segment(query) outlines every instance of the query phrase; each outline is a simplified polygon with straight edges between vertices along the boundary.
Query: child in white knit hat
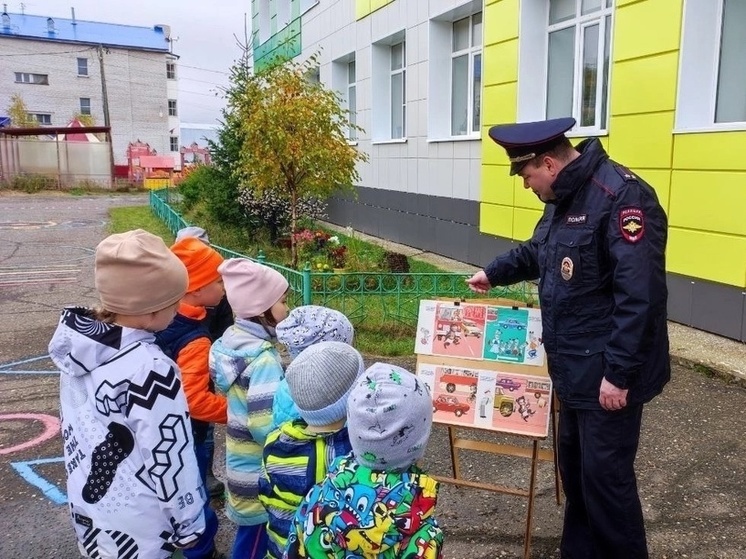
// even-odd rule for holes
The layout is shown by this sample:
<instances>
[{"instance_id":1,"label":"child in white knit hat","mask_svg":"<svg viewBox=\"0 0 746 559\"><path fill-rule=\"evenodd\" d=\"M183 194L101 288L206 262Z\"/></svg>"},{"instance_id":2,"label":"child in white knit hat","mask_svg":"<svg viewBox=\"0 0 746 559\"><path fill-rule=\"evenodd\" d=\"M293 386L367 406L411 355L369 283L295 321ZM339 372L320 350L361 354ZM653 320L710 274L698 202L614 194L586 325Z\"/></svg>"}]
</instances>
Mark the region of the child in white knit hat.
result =
<instances>
[{"instance_id":1,"label":"child in white knit hat","mask_svg":"<svg viewBox=\"0 0 746 559\"><path fill-rule=\"evenodd\" d=\"M199 469L196 461L187 403L176 364L157 347L153 333L168 327L188 286L187 269L159 238L140 229L107 237L96 248L94 277L102 308L97 311L76 307L65 308L49 346L50 356L60 371L60 406L69 511L83 557L116 557L119 553L156 559L170 558L175 549L193 547L205 530L204 500Z\"/></svg>"},{"instance_id":2,"label":"child in white knit hat","mask_svg":"<svg viewBox=\"0 0 746 559\"><path fill-rule=\"evenodd\" d=\"M276 339L275 327L288 315L287 296L289 286L287 280L277 271L267 266L245 259L227 259L218 269L223 279L227 298L236 315L235 323L212 346L210 354L210 370L216 389L228 397L228 418L226 438L226 514L238 527L234 543L232 559L265 558L267 541L266 530L267 514L257 497L262 451L268 433L275 429L272 419L272 405L274 393L283 375L281 360L274 346Z\"/></svg>"},{"instance_id":3,"label":"child in white knit hat","mask_svg":"<svg viewBox=\"0 0 746 559\"><path fill-rule=\"evenodd\" d=\"M307 305L292 309L286 319L279 323L276 330L278 341L286 346L291 359L295 359L303 350L318 342L327 341L337 341L352 345L354 336L354 327L346 316L337 310L321 306ZM275 424L279 426L285 422L302 418L290 394L287 381L282 380L274 396L273 409L273 419Z\"/></svg>"},{"instance_id":4,"label":"child in white knit hat","mask_svg":"<svg viewBox=\"0 0 746 559\"><path fill-rule=\"evenodd\" d=\"M307 348L294 359L285 373L291 396L299 409L301 419L286 422L268 436L264 449L262 475L260 479L260 499L269 513L268 529L269 541L267 556L276 559L282 557L294 513L309 489L323 478L332 462L338 457L348 454L351 449L348 433L345 427L348 397L353 386L364 370L363 359L359 352L346 343L334 341L322 341Z\"/></svg>"},{"instance_id":5,"label":"child in white knit hat","mask_svg":"<svg viewBox=\"0 0 746 559\"><path fill-rule=\"evenodd\" d=\"M289 536L284 557L295 558L331 559L337 557L375 559L382 557L416 559L440 558L443 544L443 534L435 518L438 483L414 464L424 454L432 424L432 400L428 390L413 374L399 367L377 362L366 371L349 394L347 423L352 453L336 460L323 481L312 488L297 510Z\"/></svg>"}]
</instances>

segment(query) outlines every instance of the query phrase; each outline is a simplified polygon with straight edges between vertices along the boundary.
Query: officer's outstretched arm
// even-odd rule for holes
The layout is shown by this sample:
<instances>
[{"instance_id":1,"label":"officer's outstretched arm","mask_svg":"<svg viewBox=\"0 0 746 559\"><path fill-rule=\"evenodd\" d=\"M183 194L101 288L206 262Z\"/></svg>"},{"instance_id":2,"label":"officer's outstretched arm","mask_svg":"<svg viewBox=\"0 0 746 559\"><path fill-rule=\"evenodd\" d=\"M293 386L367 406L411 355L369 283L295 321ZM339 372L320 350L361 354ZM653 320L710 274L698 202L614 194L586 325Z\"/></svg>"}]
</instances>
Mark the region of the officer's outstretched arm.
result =
<instances>
[{"instance_id":1,"label":"officer's outstretched arm","mask_svg":"<svg viewBox=\"0 0 746 559\"><path fill-rule=\"evenodd\" d=\"M531 238L510 251L495 258L484 270L491 285L510 285L522 281L538 279L540 275L538 259L538 244L547 236L552 214L546 211L538 223Z\"/></svg>"}]
</instances>

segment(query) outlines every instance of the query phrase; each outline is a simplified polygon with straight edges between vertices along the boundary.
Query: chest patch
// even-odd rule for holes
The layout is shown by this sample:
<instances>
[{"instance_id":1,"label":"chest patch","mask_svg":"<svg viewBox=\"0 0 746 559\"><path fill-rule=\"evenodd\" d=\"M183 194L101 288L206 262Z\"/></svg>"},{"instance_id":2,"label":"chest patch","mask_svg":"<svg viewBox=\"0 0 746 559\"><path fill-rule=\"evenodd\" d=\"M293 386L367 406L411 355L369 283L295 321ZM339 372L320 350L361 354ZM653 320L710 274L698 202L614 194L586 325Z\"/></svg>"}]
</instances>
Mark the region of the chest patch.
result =
<instances>
[{"instance_id":1,"label":"chest patch","mask_svg":"<svg viewBox=\"0 0 746 559\"><path fill-rule=\"evenodd\" d=\"M643 237L645 229L643 211L639 208L631 207L621 209L619 216L619 223L620 233L627 242L634 243L640 241Z\"/></svg>"},{"instance_id":2,"label":"chest patch","mask_svg":"<svg viewBox=\"0 0 746 559\"><path fill-rule=\"evenodd\" d=\"M574 269L574 264L571 258L567 257L564 257L561 262L560 273L563 280L568 281L572 278Z\"/></svg>"},{"instance_id":3,"label":"chest patch","mask_svg":"<svg viewBox=\"0 0 746 559\"><path fill-rule=\"evenodd\" d=\"M578 225L587 223L587 214L582 214L578 215L567 215L566 220L566 224L571 225Z\"/></svg>"}]
</instances>

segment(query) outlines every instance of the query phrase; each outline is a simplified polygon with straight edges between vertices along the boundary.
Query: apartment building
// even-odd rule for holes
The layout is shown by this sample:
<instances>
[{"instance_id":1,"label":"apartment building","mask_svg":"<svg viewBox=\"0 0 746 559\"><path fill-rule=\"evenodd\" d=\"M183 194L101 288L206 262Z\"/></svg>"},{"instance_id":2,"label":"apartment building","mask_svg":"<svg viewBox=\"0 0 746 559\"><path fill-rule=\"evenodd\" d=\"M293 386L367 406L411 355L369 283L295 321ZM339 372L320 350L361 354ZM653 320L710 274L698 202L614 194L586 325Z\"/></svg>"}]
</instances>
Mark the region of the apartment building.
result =
<instances>
[{"instance_id":1,"label":"apartment building","mask_svg":"<svg viewBox=\"0 0 746 559\"><path fill-rule=\"evenodd\" d=\"M742 156L746 148L746 3L741 0L358 0L252 0L254 64L258 69L275 55L304 58L319 52L319 79L338 91L365 131L350 139L371 158L360 166L359 198L333 200L330 206L331 220L366 232L479 265L530 237L543 205L514 177L509 176L506 154L486 136L490 125L574 115L579 125L569 134L574 142L597 136L613 158L628 166L654 186L669 217L668 271L670 319L746 342L746 161Z\"/></svg>"},{"instance_id":2,"label":"apartment building","mask_svg":"<svg viewBox=\"0 0 746 559\"><path fill-rule=\"evenodd\" d=\"M107 124L104 90L108 104L108 123L111 127L115 164L127 164L127 145L138 140L147 143L161 155L172 155L178 168L180 161L178 86L178 57L171 53L170 27L156 24L153 28L76 20L73 13L70 19L3 12L0 19L0 115L8 109L13 95L20 95L30 113L41 126L65 126L77 114L90 115L98 126Z\"/></svg>"}]
</instances>

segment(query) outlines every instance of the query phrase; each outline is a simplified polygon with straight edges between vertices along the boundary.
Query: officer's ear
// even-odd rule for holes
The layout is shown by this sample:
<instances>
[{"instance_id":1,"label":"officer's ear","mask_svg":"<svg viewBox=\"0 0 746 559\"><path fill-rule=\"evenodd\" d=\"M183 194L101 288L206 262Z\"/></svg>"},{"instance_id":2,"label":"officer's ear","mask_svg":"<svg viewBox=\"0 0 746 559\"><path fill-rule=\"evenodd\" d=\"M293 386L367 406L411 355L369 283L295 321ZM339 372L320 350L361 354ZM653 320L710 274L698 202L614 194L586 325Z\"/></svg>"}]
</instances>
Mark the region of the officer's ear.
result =
<instances>
[{"instance_id":1,"label":"officer's ear","mask_svg":"<svg viewBox=\"0 0 746 559\"><path fill-rule=\"evenodd\" d=\"M562 169L564 165L557 159L547 154L546 154L541 157L541 166L544 167L550 176L555 177Z\"/></svg>"}]
</instances>

